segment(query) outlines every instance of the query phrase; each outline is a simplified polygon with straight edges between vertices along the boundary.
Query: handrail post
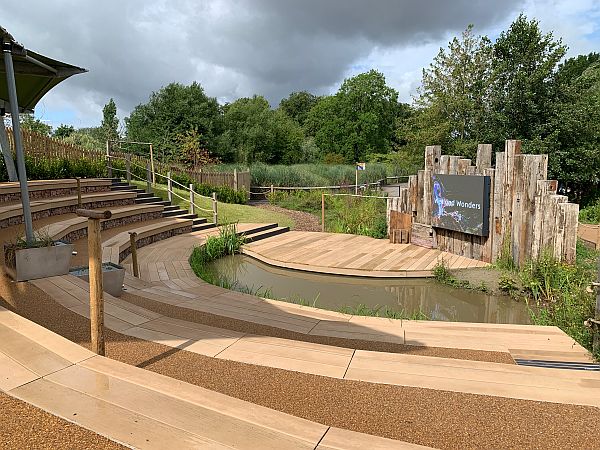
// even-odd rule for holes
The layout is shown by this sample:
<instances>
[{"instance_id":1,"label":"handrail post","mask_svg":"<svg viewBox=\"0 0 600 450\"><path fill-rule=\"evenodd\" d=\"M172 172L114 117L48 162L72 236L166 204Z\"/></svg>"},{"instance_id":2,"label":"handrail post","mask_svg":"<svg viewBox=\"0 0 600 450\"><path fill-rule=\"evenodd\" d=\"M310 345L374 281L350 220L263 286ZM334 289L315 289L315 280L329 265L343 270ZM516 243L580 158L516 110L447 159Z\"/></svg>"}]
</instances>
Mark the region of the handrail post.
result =
<instances>
[{"instance_id":1,"label":"handrail post","mask_svg":"<svg viewBox=\"0 0 600 450\"><path fill-rule=\"evenodd\" d=\"M153 144L151 143L149 145L150 155L151 167L152 183L153 185L156 183L155 176L154 157L153 154Z\"/></svg>"},{"instance_id":2,"label":"handrail post","mask_svg":"<svg viewBox=\"0 0 600 450\"><path fill-rule=\"evenodd\" d=\"M191 214L195 214L195 213L194 192L192 183L189 184L190 196L190 212Z\"/></svg>"},{"instance_id":3,"label":"handrail post","mask_svg":"<svg viewBox=\"0 0 600 450\"><path fill-rule=\"evenodd\" d=\"M76 177L77 191L77 197L78 203L77 201L78 208L82 208L82 201L81 184L80 177Z\"/></svg>"},{"instance_id":4,"label":"handrail post","mask_svg":"<svg viewBox=\"0 0 600 450\"><path fill-rule=\"evenodd\" d=\"M272 183L270 186L270 193L273 194L274 192L274 186Z\"/></svg>"},{"instance_id":5,"label":"handrail post","mask_svg":"<svg viewBox=\"0 0 600 450\"><path fill-rule=\"evenodd\" d=\"M146 175L147 185L146 189L147 193L151 193L151 178L150 163L147 163L146 168Z\"/></svg>"},{"instance_id":6,"label":"handrail post","mask_svg":"<svg viewBox=\"0 0 600 450\"><path fill-rule=\"evenodd\" d=\"M216 194L214 191L212 194L213 219L213 221L215 225L218 225L218 218L217 201Z\"/></svg>"},{"instance_id":7,"label":"handrail post","mask_svg":"<svg viewBox=\"0 0 600 450\"><path fill-rule=\"evenodd\" d=\"M235 191L238 191L238 173L236 168L234 168L233 176L234 188Z\"/></svg>"},{"instance_id":8,"label":"handrail post","mask_svg":"<svg viewBox=\"0 0 600 450\"><path fill-rule=\"evenodd\" d=\"M326 193L322 192L321 211L321 231L324 232L325 232L325 194Z\"/></svg>"},{"instance_id":9,"label":"handrail post","mask_svg":"<svg viewBox=\"0 0 600 450\"><path fill-rule=\"evenodd\" d=\"M131 155L132 154L128 153L126 155L126 178L128 185L131 181Z\"/></svg>"},{"instance_id":10,"label":"handrail post","mask_svg":"<svg viewBox=\"0 0 600 450\"><path fill-rule=\"evenodd\" d=\"M133 232L129 231L130 239L130 249L132 260L132 270L134 277L139 278L139 269L137 255L137 248L136 239L137 233Z\"/></svg>"},{"instance_id":11,"label":"handrail post","mask_svg":"<svg viewBox=\"0 0 600 450\"><path fill-rule=\"evenodd\" d=\"M168 198L169 202L172 202L172 196L173 198L172 191L172 184L171 173L169 170L167 173L167 180L168 194Z\"/></svg>"},{"instance_id":12,"label":"handrail post","mask_svg":"<svg viewBox=\"0 0 600 450\"><path fill-rule=\"evenodd\" d=\"M108 177L111 178L112 178L113 174L112 173L112 166L110 152L110 141L107 140L106 143L106 151L107 165L107 169Z\"/></svg>"},{"instance_id":13,"label":"handrail post","mask_svg":"<svg viewBox=\"0 0 600 450\"><path fill-rule=\"evenodd\" d=\"M105 356L104 322L104 309L103 286L102 263L101 228L101 219L105 220L110 219L112 215L110 211L101 211L81 209L76 209L77 216L88 218L88 238L89 272L90 312L91 340L91 350L98 355Z\"/></svg>"}]
</instances>

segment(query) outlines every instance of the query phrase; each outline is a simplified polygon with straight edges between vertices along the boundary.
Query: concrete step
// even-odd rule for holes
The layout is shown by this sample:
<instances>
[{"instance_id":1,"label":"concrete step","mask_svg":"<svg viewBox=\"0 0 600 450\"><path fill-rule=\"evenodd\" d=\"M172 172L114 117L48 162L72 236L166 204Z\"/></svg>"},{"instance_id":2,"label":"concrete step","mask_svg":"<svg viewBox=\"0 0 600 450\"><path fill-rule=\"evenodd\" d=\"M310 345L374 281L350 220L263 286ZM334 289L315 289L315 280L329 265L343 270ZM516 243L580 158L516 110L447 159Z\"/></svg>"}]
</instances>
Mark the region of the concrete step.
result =
<instances>
[{"instance_id":1,"label":"concrete step","mask_svg":"<svg viewBox=\"0 0 600 450\"><path fill-rule=\"evenodd\" d=\"M172 216L174 217L182 219L192 219L192 220L197 218L197 216L196 214L188 213L187 211L184 213L176 216ZM164 213L163 214L164 216Z\"/></svg>"},{"instance_id":2,"label":"concrete step","mask_svg":"<svg viewBox=\"0 0 600 450\"><path fill-rule=\"evenodd\" d=\"M273 228L269 228L259 232L246 235L246 242L254 242L271 237L288 232L290 227L275 227Z\"/></svg>"},{"instance_id":3,"label":"concrete step","mask_svg":"<svg viewBox=\"0 0 600 450\"><path fill-rule=\"evenodd\" d=\"M138 189L134 186L130 185L126 183L118 183L120 184L115 184L111 185L111 191L135 191Z\"/></svg>"},{"instance_id":4,"label":"concrete step","mask_svg":"<svg viewBox=\"0 0 600 450\"><path fill-rule=\"evenodd\" d=\"M149 193L142 190L141 192L138 192L138 194L137 198L145 198L154 197L154 195L153 193Z\"/></svg>"},{"instance_id":5,"label":"concrete step","mask_svg":"<svg viewBox=\"0 0 600 450\"><path fill-rule=\"evenodd\" d=\"M150 197L145 197L139 198L139 197L135 199L135 203L137 204L154 203L159 203L163 201L158 197L152 196Z\"/></svg>"},{"instance_id":6,"label":"concrete step","mask_svg":"<svg viewBox=\"0 0 600 450\"><path fill-rule=\"evenodd\" d=\"M187 210L179 209L171 209L173 210L165 211L163 213L163 217L174 217L183 215L188 213L188 211Z\"/></svg>"},{"instance_id":7,"label":"concrete step","mask_svg":"<svg viewBox=\"0 0 600 450\"><path fill-rule=\"evenodd\" d=\"M164 209L165 212L176 210L178 210L180 209L178 205L174 205L168 204L170 205L166 205Z\"/></svg>"},{"instance_id":8,"label":"concrete step","mask_svg":"<svg viewBox=\"0 0 600 450\"><path fill-rule=\"evenodd\" d=\"M262 225L261 225L251 229L252 230L238 232L238 235L251 236L252 234L256 234L264 231L270 229L277 228L279 224L275 223L270 223Z\"/></svg>"},{"instance_id":9,"label":"concrete step","mask_svg":"<svg viewBox=\"0 0 600 450\"><path fill-rule=\"evenodd\" d=\"M200 224L192 226L192 232L196 231L200 231L208 229L215 228L216 226L214 223L210 222L205 222Z\"/></svg>"},{"instance_id":10,"label":"concrete step","mask_svg":"<svg viewBox=\"0 0 600 450\"><path fill-rule=\"evenodd\" d=\"M194 218L193 220L193 224L195 225L204 224L202 223L207 223L207 219L205 218Z\"/></svg>"}]
</instances>

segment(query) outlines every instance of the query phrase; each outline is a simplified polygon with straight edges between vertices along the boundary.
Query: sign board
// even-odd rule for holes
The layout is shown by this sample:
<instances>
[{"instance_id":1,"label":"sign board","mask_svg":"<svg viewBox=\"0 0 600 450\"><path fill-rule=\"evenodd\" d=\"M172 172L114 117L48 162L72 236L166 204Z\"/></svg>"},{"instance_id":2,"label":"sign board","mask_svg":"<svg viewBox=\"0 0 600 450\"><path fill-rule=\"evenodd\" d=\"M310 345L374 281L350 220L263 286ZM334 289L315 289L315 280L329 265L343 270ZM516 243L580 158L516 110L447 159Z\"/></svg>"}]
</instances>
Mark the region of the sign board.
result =
<instances>
[{"instance_id":1,"label":"sign board","mask_svg":"<svg viewBox=\"0 0 600 450\"><path fill-rule=\"evenodd\" d=\"M358 162L360 163L356 163L356 169L357 171L366 170L366 163L364 162Z\"/></svg>"},{"instance_id":2,"label":"sign board","mask_svg":"<svg viewBox=\"0 0 600 450\"><path fill-rule=\"evenodd\" d=\"M490 184L490 177L483 176L450 175L434 174L432 178L432 215L431 222L433 227L447 229L480 236L488 236L489 232Z\"/></svg>"}]
</instances>

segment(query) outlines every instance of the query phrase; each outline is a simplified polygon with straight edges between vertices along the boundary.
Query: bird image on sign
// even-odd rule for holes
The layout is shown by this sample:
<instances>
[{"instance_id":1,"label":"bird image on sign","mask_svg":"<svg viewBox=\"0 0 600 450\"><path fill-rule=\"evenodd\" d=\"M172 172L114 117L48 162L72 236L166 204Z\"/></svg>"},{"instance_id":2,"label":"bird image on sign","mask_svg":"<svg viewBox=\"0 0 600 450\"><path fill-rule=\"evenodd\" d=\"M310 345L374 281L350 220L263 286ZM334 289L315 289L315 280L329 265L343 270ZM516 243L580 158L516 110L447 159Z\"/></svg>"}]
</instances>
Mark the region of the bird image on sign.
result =
<instances>
[{"instance_id":1,"label":"bird image on sign","mask_svg":"<svg viewBox=\"0 0 600 450\"><path fill-rule=\"evenodd\" d=\"M358 171L362 170L366 170L366 163L362 162L360 163L356 163L356 170Z\"/></svg>"}]
</instances>

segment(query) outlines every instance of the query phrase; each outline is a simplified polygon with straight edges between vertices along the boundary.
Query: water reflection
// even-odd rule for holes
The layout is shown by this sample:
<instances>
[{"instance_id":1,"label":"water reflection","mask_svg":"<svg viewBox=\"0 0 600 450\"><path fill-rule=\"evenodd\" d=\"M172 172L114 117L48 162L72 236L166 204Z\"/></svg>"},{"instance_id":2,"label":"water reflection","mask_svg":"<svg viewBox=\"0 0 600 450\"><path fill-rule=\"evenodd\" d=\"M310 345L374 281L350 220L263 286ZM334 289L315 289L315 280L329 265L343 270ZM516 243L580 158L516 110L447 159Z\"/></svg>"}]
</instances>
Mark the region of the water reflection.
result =
<instances>
[{"instance_id":1,"label":"water reflection","mask_svg":"<svg viewBox=\"0 0 600 450\"><path fill-rule=\"evenodd\" d=\"M297 303L302 299L310 304L324 309L337 310L345 306L355 307L361 303L371 308L386 306L395 311L403 311L409 316L420 311L426 314L432 320L448 321L529 324L529 318L525 305L503 296L494 296L479 292L451 288L427 279L375 279L316 274L272 267L244 255L235 255L219 259L211 264L210 269L215 273L235 282L235 290L269 291L269 296L286 299Z\"/></svg>"}]
</instances>

